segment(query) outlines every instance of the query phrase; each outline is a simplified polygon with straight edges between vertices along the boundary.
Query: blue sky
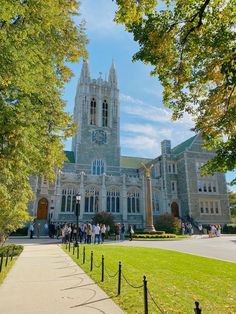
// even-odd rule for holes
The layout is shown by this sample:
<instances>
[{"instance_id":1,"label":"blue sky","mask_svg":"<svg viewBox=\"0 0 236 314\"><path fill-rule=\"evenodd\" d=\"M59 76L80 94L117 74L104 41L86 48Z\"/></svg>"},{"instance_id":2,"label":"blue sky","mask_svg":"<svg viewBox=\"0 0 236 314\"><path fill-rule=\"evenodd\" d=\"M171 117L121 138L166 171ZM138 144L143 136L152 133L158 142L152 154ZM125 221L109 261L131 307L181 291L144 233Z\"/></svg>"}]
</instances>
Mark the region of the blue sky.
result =
<instances>
[{"instance_id":1,"label":"blue sky","mask_svg":"<svg viewBox=\"0 0 236 314\"><path fill-rule=\"evenodd\" d=\"M154 158L160 154L160 142L165 139L170 139L173 147L195 134L190 129L194 124L190 116L185 115L183 119L175 122L171 121L171 111L162 105L162 88L157 77L150 77L151 67L139 62L132 63L132 55L138 50L138 46L133 40L132 35L124 31L124 27L120 26L113 22L114 14L116 8L115 3L110 0L82 0L80 9L81 15L77 20L86 19L86 24L87 34L89 41L88 49L90 73L93 78L98 78L101 71L103 78L107 77L113 59L114 61L118 78L120 93L121 133L121 155L147 157ZM67 102L66 111L73 113L74 100L78 78L79 78L82 62L71 66L75 75L65 89L64 98ZM71 151L71 141L66 141L66 149ZM231 175L227 175L227 180L230 180Z\"/></svg>"}]
</instances>

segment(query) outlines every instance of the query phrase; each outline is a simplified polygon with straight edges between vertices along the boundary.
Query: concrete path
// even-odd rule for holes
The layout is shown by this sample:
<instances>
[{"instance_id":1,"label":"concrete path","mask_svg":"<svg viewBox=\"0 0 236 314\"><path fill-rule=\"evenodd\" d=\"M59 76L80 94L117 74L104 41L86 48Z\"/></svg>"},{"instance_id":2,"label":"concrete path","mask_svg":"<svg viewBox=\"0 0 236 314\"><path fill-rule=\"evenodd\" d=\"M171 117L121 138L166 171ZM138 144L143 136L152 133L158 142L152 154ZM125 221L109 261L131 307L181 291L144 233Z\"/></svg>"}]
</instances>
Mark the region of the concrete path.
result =
<instances>
[{"instance_id":1,"label":"concrete path","mask_svg":"<svg viewBox=\"0 0 236 314\"><path fill-rule=\"evenodd\" d=\"M177 241L130 241L107 243L109 245L134 246L150 248L159 248L171 250L198 255L206 257L219 259L236 263L236 235L227 236L217 237L213 238L195 236L189 239Z\"/></svg>"},{"instance_id":2,"label":"concrete path","mask_svg":"<svg viewBox=\"0 0 236 314\"><path fill-rule=\"evenodd\" d=\"M73 261L62 250L58 245L48 244L42 245L38 243L25 245L24 250L9 273L2 285L0 285L0 314L44 314L48 313L67 314L67 313L92 314L102 313L107 314L119 314L124 313Z\"/></svg>"}]
</instances>

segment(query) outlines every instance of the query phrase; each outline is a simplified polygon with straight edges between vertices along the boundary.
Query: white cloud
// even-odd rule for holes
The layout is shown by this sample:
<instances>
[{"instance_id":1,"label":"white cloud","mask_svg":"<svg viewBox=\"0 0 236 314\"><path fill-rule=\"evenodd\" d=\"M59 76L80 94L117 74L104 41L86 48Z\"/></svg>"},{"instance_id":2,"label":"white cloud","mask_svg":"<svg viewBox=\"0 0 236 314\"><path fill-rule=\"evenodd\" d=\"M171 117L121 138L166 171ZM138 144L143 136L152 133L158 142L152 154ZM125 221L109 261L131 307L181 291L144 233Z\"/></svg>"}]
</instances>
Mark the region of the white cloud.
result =
<instances>
[{"instance_id":1,"label":"white cloud","mask_svg":"<svg viewBox=\"0 0 236 314\"><path fill-rule=\"evenodd\" d=\"M170 138L172 134L172 130L168 128L161 128L156 125L146 124L127 123L123 125L122 125L121 129L123 132L127 132L137 134L142 134L147 136L150 138L155 138L161 140L165 138L166 139Z\"/></svg>"},{"instance_id":2,"label":"white cloud","mask_svg":"<svg viewBox=\"0 0 236 314\"><path fill-rule=\"evenodd\" d=\"M173 121L171 118L172 114L171 110L148 104L141 100L128 95L121 94L120 96L121 102L126 103L121 105L121 110L125 113L131 115L136 116L149 121L167 123L174 123L175 125L179 124L183 124L190 129L194 126L193 120L191 116L187 114L184 114L183 118L176 121Z\"/></svg>"},{"instance_id":3,"label":"white cloud","mask_svg":"<svg viewBox=\"0 0 236 314\"><path fill-rule=\"evenodd\" d=\"M123 147L127 146L128 148L133 150L137 155L149 158L148 157L152 158L152 157L160 155L160 142L158 141L154 138L150 138L146 136L137 136L135 137L121 137L121 141L122 147Z\"/></svg>"},{"instance_id":4,"label":"white cloud","mask_svg":"<svg viewBox=\"0 0 236 314\"><path fill-rule=\"evenodd\" d=\"M80 12L81 14L80 19L85 19L87 27L88 33L97 34L95 35L103 37L106 36L113 36L112 33L116 33L123 32L123 27L119 26L113 21L115 14L116 5L115 2L104 0L87 0L85 1L81 1Z\"/></svg>"}]
</instances>

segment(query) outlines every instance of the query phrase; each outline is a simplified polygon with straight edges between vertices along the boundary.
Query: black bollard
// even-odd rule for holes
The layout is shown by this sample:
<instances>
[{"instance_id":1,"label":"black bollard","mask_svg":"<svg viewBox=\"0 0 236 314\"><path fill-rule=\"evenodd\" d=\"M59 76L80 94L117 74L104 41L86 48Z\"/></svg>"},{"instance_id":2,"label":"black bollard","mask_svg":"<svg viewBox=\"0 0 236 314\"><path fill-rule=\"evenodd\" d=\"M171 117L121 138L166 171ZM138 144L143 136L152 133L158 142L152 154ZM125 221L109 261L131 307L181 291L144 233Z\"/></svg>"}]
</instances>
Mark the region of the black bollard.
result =
<instances>
[{"instance_id":1,"label":"black bollard","mask_svg":"<svg viewBox=\"0 0 236 314\"><path fill-rule=\"evenodd\" d=\"M79 244L77 247L77 259L79 259Z\"/></svg>"},{"instance_id":2,"label":"black bollard","mask_svg":"<svg viewBox=\"0 0 236 314\"><path fill-rule=\"evenodd\" d=\"M12 261L14 254L14 250L15 248L14 245L11 253L11 261Z\"/></svg>"},{"instance_id":3,"label":"black bollard","mask_svg":"<svg viewBox=\"0 0 236 314\"><path fill-rule=\"evenodd\" d=\"M83 264L85 264L85 245L83 248Z\"/></svg>"},{"instance_id":4,"label":"black bollard","mask_svg":"<svg viewBox=\"0 0 236 314\"><path fill-rule=\"evenodd\" d=\"M70 253L71 244L69 240L69 251Z\"/></svg>"},{"instance_id":5,"label":"black bollard","mask_svg":"<svg viewBox=\"0 0 236 314\"><path fill-rule=\"evenodd\" d=\"M101 277L101 281L104 282L104 257L102 254L102 265L101 263L102 268Z\"/></svg>"},{"instance_id":6,"label":"black bollard","mask_svg":"<svg viewBox=\"0 0 236 314\"><path fill-rule=\"evenodd\" d=\"M73 254L74 256L75 249L75 245L73 245Z\"/></svg>"},{"instance_id":7,"label":"black bollard","mask_svg":"<svg viewBox=\"0 0 236 314\"><path fill-rule=\"evenodd\" d=\"M121 262L119 262L118 271L118 290L117 295L120 295L121 291L121 273L122 269Z\"/></svg>"},{"instance_id":8,"label":"black bollard","mask_svg":"<svg viewBox=\"0 0 236 314\"><path fill-rule=\"evenodd\" d=\"M0 265L0 274L2 270L3 260L3 253L1 254Z\"/></svg>"},{"instance_id":9,"label":"black bollard","mask_svg":"<svg viewBox=\"0 0 236 314\"><path fill-rule=\"evenodd\" d=\"M144 314L148 314L148 300L147 287L147 283L146 276L143 276L143 280L144 294Z\"/></svg>"},{"instance_id":10,"label":"black bollard","mask_svg":"<svg viewBox=\"0 0 236 314\"><path fill-rule=\"evenodd\" d=\"M197 300L195 303L196 308L195 306L194 311L194 313L197 314L201 314L201 310L202 311L199 307L199 303Z\"/></svg>"},{"instance_id":11,"label":"black bollard","mask_svg":"<svg viewBox=\"0 0 236 314\"><path fill-rule=\"evenodd\" d=\"M93 251L91 251L91 255L90 264L90 271L94 270L93 269Z\"/></svg>"},{"instance_id":12,"label":"black bollard","mask_svg":"<svg viewBox=\"0 0 236 314\"><path fill-rule=\"evenodd\" d=\"M68 243L66 241L66 251L68 247Z\"/></svg>"},{"instance_id":13,"label":"black bollard","mask_svg":"<svg viewBox=\"0 0 236 314\"><path fill-rule=\"evenodd\" d=\"M6 255L5 268L8 264L9 250L8 248Z\"/></svg>"}]
</instances>

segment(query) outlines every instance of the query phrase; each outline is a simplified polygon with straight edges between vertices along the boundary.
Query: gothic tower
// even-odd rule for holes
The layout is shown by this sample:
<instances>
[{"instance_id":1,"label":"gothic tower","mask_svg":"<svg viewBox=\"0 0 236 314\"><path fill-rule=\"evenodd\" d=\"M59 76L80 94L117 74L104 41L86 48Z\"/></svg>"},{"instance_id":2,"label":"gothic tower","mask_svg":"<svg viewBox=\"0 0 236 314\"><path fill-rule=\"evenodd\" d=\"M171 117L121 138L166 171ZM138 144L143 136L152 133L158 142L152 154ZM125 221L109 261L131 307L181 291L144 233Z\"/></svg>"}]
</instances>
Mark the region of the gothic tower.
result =
<instances>
[{"instance_id":1,"label":"gothic tower","mask_svg":"<svg viewBox=\"0 0 236 314\"><path fill-rule=\"evenodd\" d=\"M78 82L74 110L74 120L77 125L77 131L72 143L72 149L75 155L75 160L78 166L78 171L84 171L89 174L99 175L103 173L114 175L120 175L120 124L119 101L119 92L117 78L114 63L112 63L109 73L108 81L102 79L101 76L97 79L91 79L89 69L88 63L84 60L81 72L80 78Z\"/></svg>"}]
</instances>

